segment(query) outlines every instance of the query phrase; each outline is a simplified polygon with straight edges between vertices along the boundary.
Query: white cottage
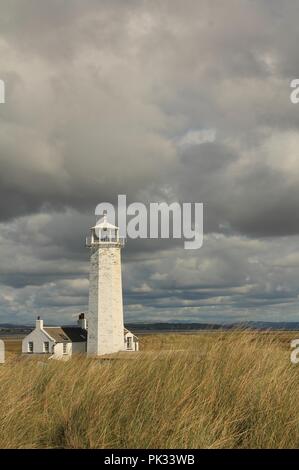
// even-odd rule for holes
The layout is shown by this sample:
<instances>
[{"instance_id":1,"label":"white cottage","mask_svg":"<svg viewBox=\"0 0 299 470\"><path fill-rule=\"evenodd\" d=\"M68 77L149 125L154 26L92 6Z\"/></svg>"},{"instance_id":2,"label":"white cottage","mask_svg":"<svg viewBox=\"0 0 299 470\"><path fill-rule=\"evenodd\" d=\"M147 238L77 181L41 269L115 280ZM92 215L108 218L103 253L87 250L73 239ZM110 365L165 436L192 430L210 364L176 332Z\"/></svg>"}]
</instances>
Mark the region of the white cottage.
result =
<instances>
[{"instance_id":1,"label":"white cottage","mask_svg":"<svg viewBox=\"0 0 299 470\"><path fill-rule=\"evenodd\" d=\"M124 328L124 350L129 351L138 351L139 349L139 342L138 337L128 330L129 329Z\"/></svg>"},{"instance_id":2,"label":"white cottage","mask_svg":"<svg viewBox=\"0 0 299 470\"><path fill-rule=\"evenodd\" d=\"M70 356L75 353L86 353L87 336L86 319L80 314L78 322L78 326L70 327L48 327L44 326L43 321L38 316L35 329L22 340L22 353L35 354L48 354L58 358L59 357Z\"/></svg>"}]
</instances>

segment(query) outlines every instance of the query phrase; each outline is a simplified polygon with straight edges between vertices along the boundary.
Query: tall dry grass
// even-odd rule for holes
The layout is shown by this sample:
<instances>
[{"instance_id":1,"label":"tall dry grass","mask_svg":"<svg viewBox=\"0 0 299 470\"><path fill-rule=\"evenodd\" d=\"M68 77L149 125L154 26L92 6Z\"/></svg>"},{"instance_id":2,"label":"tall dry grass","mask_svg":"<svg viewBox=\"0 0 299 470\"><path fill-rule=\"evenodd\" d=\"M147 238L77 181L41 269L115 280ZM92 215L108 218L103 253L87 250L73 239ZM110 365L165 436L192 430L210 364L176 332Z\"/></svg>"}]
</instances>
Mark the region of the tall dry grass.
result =
<instances>
[{"instance_id":1,"label":"tall dry grass","mask_svg":"<svg viewBox=\"0 0 299 470\"><path fill-rule=\"evenodd\" d=\"M0 448L7 448L196 448L279 448L299 446L299 367L290 363L288 346L281 343L276 336L244 331L193 335L161 335L144 337L142 341L143 351L130 359L100 360L77 357L68 362L25 360L17 356L11 357L6 364L0 367Z\"/></svg>"}]
</instances>

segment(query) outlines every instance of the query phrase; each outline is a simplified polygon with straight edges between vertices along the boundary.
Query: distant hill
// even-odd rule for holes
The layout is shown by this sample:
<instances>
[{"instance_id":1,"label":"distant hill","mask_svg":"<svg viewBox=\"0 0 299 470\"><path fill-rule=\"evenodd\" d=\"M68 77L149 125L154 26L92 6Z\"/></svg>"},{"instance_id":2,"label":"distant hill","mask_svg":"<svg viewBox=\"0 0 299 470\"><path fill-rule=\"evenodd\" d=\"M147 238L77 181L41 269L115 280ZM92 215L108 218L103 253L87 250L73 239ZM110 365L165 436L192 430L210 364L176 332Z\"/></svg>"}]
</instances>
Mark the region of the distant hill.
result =
<instances>
[{"instance_id":1,"label":"distant hill","mask_svg":"<svg viewBox=\"0 0 299 470\"><path fill-rule=\"evenodd\" d=\"M299 330L299 322L265 322L261 321L257 322L249 322L251 321L247 322L237 324L237 325L242 326L249 328L260 329L287 330Z\"/></svg>"},{"instance_id":2,"label":"distant hill","mask_svg":"<svg viewBox=\"0 0 299 470\"><path fill-rule=\"evenodd\" d=\"M204 330L216 330L223 329L223 325L219 324L197 323L138 323L126 323L126 327L131 330L137 333L140 332L157 332L162 331L166 332L173 331L181 331Z\"/></svg>"},{"instance_id":3,"label":"distant hill","mask_svg":"<svg viewBox=\"0 0 299 470\"><path fill-rule=\"evenodd\" d=\"M28 334L32 331L33 327L32 327L25 325L16 325L5 323L4 324L0 324L0 335L4 336L8 336L12 335L12 336L16 335L20 335L24 336Z\"/></svg>"},{"instance_id":4,"label":"distant hill","mask_svg":"<svg viewBox=\"0 0 299 470\"><path fill-rule=\"evenodd\" d=\"M147 332L168 331L166 332L177 331L216 330L227 330L235 328L247 328L263 330L299 330L299 322L254 322L250 321L248 322L225 324L199 323L143 323L132 323L125 325L130 329L137 333Z\"/></svg>"},{"instance_id":5,"label":"distant hill","mask_svg":"<svg viewBox=\"0 0 299 470\"><path fill-rule=\"evenodd\" d=\"M148 323L126 323L126 327L136 333L172 332L186 332L204 330L227 330L235 328L248 328L262 330L286 330L299 331L299 322L277 322L249 321L247 322L226 324L206 323L191 323L185 322L178 323L174 322ZM2 323L0 326L0 334L28 334L35 327L32 325L19 325L7 323ZM72 325L63 325L67 327Z\"/></svg>"},{"instance_id":6,"label":"distant hill","mask_svg":"<svg viewBox=\"0 0 299 470\"><path fill-rule=\"evenodd\" d=\"M7 323L4 323L0 324L0 329L10 329L8 328L17 329L22 329L22 328L26 329L31 328L30 326L26 325L19 325Z\"/></svg>"}]
</instances>

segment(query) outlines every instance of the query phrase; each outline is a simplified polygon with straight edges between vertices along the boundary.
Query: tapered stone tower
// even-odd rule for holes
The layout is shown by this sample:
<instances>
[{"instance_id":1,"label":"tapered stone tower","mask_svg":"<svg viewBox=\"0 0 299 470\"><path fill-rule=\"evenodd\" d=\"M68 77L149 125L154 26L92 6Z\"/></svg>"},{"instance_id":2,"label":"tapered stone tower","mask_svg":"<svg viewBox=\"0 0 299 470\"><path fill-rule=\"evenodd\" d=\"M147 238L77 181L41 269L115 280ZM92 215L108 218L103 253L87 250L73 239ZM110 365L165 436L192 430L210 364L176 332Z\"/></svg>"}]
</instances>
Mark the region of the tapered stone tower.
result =
<instances>
[{"instance_id":1,"label":"tapered stone tower","mask_svg":"<svg viewBox=\"0 0 299 470\"><path fill-rule=\"evenodd\" d=\"M88 319L88 330L87 353L91 355L100 355L112 353L124 350L124 330L122 285L121 272L121 248L123 244L119 236L119 229L107 221L106 215L91 230L91 235L86 244L90 249L90 273L89 296Z\"/></svg>"}]
</instances>

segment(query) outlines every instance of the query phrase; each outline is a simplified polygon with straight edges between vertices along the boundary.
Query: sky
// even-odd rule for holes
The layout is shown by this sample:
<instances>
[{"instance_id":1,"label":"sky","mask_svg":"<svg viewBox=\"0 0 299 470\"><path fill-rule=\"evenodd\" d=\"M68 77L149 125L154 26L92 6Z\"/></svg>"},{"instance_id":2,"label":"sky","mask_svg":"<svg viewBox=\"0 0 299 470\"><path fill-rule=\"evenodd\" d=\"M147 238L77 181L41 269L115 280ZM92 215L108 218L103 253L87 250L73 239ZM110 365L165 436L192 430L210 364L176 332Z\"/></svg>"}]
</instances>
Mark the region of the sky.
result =
<instances>
[{"instance_id":1,"label":"sky","mask_svg":"<svg viewBox=\"0 0 299 470\"><path fill-rule=\"evenodd\" d=\"M118 194L126 194L129 201L203 202L204 206L204 241L201 250L185 250L180 240L130 240L122 252L125 320L131 322L189 321L196 322L275 321L299 321L299 106L290 102L290 81L299 77L299 5L297 1L259 0L50 0L2 0L0 7L0 78L5 81L6 103L0 105L0 323L32 324L37 314L50 324L74 322L78 312L87 311L89 256L84 239L95 220L95 206L101 202L115 203Z\"/></svg>"}]
</instances>

